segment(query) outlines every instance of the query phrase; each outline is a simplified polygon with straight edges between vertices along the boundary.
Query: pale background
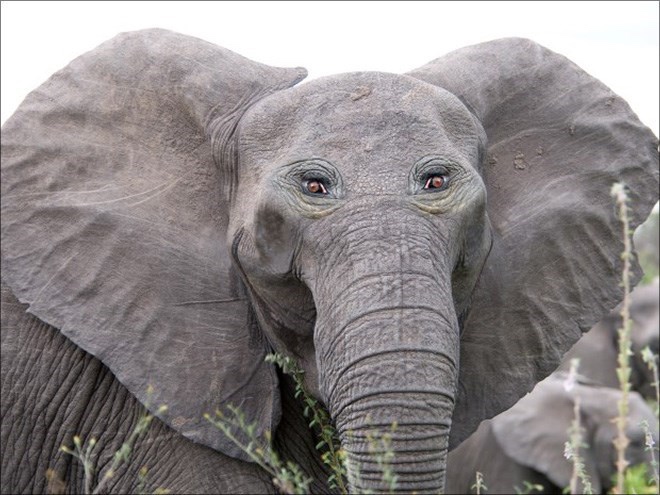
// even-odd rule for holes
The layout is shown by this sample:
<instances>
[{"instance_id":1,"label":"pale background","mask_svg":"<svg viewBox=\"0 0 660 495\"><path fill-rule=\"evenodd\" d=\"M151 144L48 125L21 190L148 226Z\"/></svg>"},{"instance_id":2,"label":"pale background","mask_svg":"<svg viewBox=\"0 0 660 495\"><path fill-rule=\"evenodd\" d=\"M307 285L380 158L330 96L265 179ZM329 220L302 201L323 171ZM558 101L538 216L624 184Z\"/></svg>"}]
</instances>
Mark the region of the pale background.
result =
<instances>
[{"instance_id":1,"label":"pale background","mask_svg":"<svg viewBox=\"0 0 660 495\"><path fill-rule=\"evenodd\" d=\"M2 2L1 6L1 117L3 124L28 93L71 60L122 31L160 27L195 36L232 50L256 61L277 66L302 66L307 68L311 78L356 70L375 70L399 73L413 69L454 49L497 38L512 36L528 37L566 56L603 82L628 101L641 120L658 134L659 2L373 2Z\"/></svg>"}]
</instances>

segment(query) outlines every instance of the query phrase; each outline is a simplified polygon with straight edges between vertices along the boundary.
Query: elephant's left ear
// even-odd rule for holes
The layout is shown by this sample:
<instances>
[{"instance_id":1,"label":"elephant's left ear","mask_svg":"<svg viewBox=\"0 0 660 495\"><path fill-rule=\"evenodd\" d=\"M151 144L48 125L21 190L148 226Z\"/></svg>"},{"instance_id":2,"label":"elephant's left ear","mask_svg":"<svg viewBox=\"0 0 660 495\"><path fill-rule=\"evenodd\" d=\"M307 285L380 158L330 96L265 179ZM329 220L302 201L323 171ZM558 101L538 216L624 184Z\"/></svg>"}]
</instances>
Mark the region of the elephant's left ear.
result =
<instances>
[{"instance_id":1,"label":"elephant's left ear","mask_svg":"<svg viewBox=\"0 0 660 495\"><path fill-rule=\"evenodd\" d=\"M187 437L236 457L246 456L202 417L231 402L242 409L248 422L257 424L259 432L275 427L280 412L276 376L273 367L264 363L266 347L259 334L240 281L233 268L226 234L234 169L233 137L240 117L253 102L299 82L305 75L305 70L268 67L201 40L163 30L148 30L122 34L80 57L30 94L2 129L2 278L21 302L29 304L29 312L57 328L82 348L99 358L136 397L145 403L152 384L151 410L164 403L170 407L164 420Z\"/></svg>"},{"instance_id":2,"label":"elephant's left ear","mask_svg":"<svg viewBox=\"0 0 660 495\"><path fill-rule=\"evenodd\" d=\"M641 123L622 99L567 59L531 41L522 39L503 39L457 50L408 74L448 90L461 99L484 128L489 142L483 170L488 196L488 214L493 228L493 247L476 288L461 342L459 387L450 440L453 447L473 431L480 421L503 411L557 367L562 356L578 338L621 300L622 230L610 192L614 182L626 183L629 199L631 231L645 219L658 198L658 139ZM638 280L640 269L633 259L634 282Z\"/></svg>"}]
</instances>

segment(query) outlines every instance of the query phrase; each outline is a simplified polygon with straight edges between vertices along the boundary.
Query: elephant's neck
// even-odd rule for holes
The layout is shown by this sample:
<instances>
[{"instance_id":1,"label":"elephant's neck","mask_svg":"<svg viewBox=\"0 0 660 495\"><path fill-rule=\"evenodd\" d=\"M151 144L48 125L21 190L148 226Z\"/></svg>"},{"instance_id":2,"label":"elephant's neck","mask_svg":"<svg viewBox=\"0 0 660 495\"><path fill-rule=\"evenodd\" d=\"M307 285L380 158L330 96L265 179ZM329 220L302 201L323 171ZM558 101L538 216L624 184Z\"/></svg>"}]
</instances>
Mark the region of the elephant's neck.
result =
<instances>
[{"instance_id":1,"label":"elephant's neck","mask_svg":"<svg viewBox=\"0 0 660 495\"><path fill-rule=\"evenodd\" d=\"M326 482L330 473L327 467L322 463L321 454L315 447L320 440L308 426L311 420L304 417L303 412L304 407L301 398L295 398L295 387L291 377L280 375L282 410L282 416L275 437L275 447L279 454L283 456L286 461L291 460L300 466L306 475L314 480L309 488L311 493L332 493Z\"/></svg>"}]
</instances>

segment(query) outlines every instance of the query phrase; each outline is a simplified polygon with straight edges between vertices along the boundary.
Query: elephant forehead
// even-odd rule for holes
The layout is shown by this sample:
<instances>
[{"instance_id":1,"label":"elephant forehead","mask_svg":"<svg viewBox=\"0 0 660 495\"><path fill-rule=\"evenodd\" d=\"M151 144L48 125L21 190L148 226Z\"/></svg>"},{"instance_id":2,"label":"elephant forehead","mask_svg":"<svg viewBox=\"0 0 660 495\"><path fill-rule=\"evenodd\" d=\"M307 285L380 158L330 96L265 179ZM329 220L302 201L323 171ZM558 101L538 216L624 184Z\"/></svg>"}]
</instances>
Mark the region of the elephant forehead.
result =
<instances>
[{"instance_id":1,"label":"elephant forehead","mask_svg":"<svg viewBox=\"0 0 660 495\"><path fill-rule=\"evenodd\" d=\"M476 163L479 139L476 124L470 113L455 96L439 88L406 76L391 74L366 72L333 76L312 81L266 98L249 110L241 122L239 147L243 161L276 166L310 158L323 158L337 166L344 173L358 180L361 175L388 172L391 178L399 177L403 180L416 161L427 155L440 155L457 162Z\"/></svg>"}]
</instances>

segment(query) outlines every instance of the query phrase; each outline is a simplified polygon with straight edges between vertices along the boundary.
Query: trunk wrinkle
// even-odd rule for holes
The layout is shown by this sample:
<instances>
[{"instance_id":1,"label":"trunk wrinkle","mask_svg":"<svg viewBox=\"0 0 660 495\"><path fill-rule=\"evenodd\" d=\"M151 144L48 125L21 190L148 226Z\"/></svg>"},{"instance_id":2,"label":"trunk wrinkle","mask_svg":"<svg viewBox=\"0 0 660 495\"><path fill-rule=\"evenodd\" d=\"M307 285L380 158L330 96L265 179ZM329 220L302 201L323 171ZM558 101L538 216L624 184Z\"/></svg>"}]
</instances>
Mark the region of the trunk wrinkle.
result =
<instances>
[{"instance_id":1,"label":"trunk wrinkle","mask_svg":"<svg viewBox=\"0 0 660 495\"><path fill-rule=\"evenodd\" d=\"M451 428L451 421L433 421L421 421L411 422L397 421L397 424L402 427L407 426L413 427L417 426L426 427L433 427L438 426L440 427ZM374 423L369 425L356 427L353 431L369 430L376 428L391 428L391 423ZM388 401L388 406L395 407L399 407L411 409L410 402L392 402ZM354 408L352 412L355 414L364 413L368 413L374 408L369 406L364 406L366 407ZM423 408L419 407L416 409L432 410L436 409L432 407L427 406Z\"/></svg>"},{"instance_id":2,"label":"trunk wrinkle","mask_svg":"<svg viewBox=\"0 0 660 495\"><path fill-rule=\"evenodd\" d=\"M457 365L453 357L444 352L425 348L401 347L403 348L391 349L387 349L361 356L347 364L338 371L336 376L345 376L351 368L363 361L373 357L381 356L389 354L396 354L400 352L414 352L432 354L447 361L452 367L454 371L457 369ZM326 398L326 403L329 403L335 392L340 380L336 380L333 385Z\"/></svg>"},{"instance_id":3,"label":"trunk wrinkle","mask_svg":"<svg viewBox=\"0 0 660 495\"><path fill-rule=\"evenodd\" d=\"M362 426L351 430L356 444L361 440L366 439L366 435L359 435L360 432L365 431L369 433L373 430L377 430L379 429L386 430L391 427L391 424L376 424L372 427ZM397 426L402 428L415 427L422 427L426 428L431 427L450 428L451 424L449 422L445 423L433 423L429 422L423 423L418 422L410 423L397 423ZM414 437L415 441L425 440L445 436L447 432L443 432L437 433L430 433L426 432ZM410 437L406 435L402 436L398 436L396 431L389 433L393 441L407 441Z\"/></svg>"},{"instance_id":4,"label":"trunk wrinkle","mask_svg":"<svg viewBox=\"0 0 660 495\"><path fill-rule=\"evenodd\" d=\"M424 313L429 312L439 316L441 321L437 323L453 328L454 324L450 319L446 317L444 313L435 308L422 305L399 305L394 307L380 307L365 311L353 317L341 327L334 337L332 341L326 346L327 350L326 354L334 349L338 341L343 337L346 330L349 326L354 326L357 321L373 314L399 311L404 310L416 310ZM456 366L455 359L449 356L446 357ZM328 355L323 355L324 359L328 359ZM316 326L319 326L318 321Z\"/></svg>"},{"instance_id":5,"label":"trunk wrinkle","mask_svg":"<svg viewBox=\"0 0 660 495\"><path fill-rule=\"evenodd\" d=\"M420 421L410 422L397 420L397 425L400 427L426 427L424 428L440 427L449 429L451 426L451 420L443 421L439 421L435 420L431 421ZM384 423L374 423L363 426L358 426L350 431L359 432L363 430L368 431L381 428L387 430L391 429L391 422ZM365 406L352 409L351 413L357 416L362 415L368 415L373 409L373 407ZM394 403L388 402L388 407L392 404L392 407L399 407L411 410L410 403ZM415 409L434 412L437 408L430 406L423 407L418 407Z\"/></svg>"},{"instance_id":6,"label":"trunk wrinkle","mask_svg":"<svg viewBox=\"0 0 660 495\"><path fill-rule=\"evenodd\" d=\"M418 471L399 471L394 468L394 474L411 474L415 475L415 480L416 484L421 481L428 481L437 480L440 476L437 469L433 469ZM377 467L375 468L364 471L360 471L361 478L366 478L370 475L375 475L375 478L371 478L378 480L378 476L383 476L383 470ZM397 463L391 462L389 467L395 467Z\"/></svg>"},{"instance_id":7,"label":"trunk wrinkle","mask_svg":"<svg viewBox=\"0 0 660 495\"><path fill-rule=\"evenodd\" d=\"M412 275L416 277L423 277L429 279L436 285L440 285L440 282L437 276L432 276L429 272L425 271L425 272L417 270L404 270L394 273L386 273L380 272L370 273L353 279L339 291L338 298L341 299L342 295L350 292L352 288L361 283L373 279L379 279L382 281L382 285L386 285L386 281L388 278L401 279L403 275L408 276Z\"/></svg>"},{"instance_id":8,"label":"trunk wrinkle","mask_svg":"<svg viewBox=\"0 0 660 495\"><path fill-rule=\"evenodd\" d=\"M335 413L339 418L349 406L355 403L374 396L383 396L391 394L427 394L437 396L441 396L450 401L453 406L454 400L453 394L443 389L413 389L402 391L396 390L376 389L356 396L344 404L339 408L335 410ZM390 407L390 402L385 402L382 407ZM372 409L374 407L372 402Z\"/></svg>"},{"instance_id":9,"label":"trunk wrinkle","mask_svg":"<svg viewBox=\"0 0 660 495\"><path fill-rule=\"evenodd\" d=\"M398 460L396 458L390 463L395 464L418 464L421 462L427 462L445 459L445 454L437 452L437 449L434 450L430 449L410 449L406 450L400 449L396 453L416 454L411 458ZM351 454L351 459L363 462L365 462L373 458L374 455L380 455L389 453L385 450L371 450L371 449L363 454ZM419 452L429 454L425 456L419 455L415 455ZM436 472L436 468L431 472Z\"/></svg>"},{"instance_id":10,"label":"trunk wrinkle","mask_svg":"<svg viewBox=\"0 0 660 495\"><path fill-rule=\"evenodd\" d=\"M395 491L397 493L412 493L420 495L424 493L437 494L442 492L438 490L438 481L444 479L446 473L442 472L437 476L429 477L420 481L420 483L414 483L414 484L398 482ZM357 486L358 493L366 489L371 493L378 494L378 493L391 494L392 492L389 487L385 486L382 479L382 470L375 472L370 472L367 476L363 476L360 471L360 481L369 481L381 486L364 486L365 482Z\"/></svg>"}]
</instances>

